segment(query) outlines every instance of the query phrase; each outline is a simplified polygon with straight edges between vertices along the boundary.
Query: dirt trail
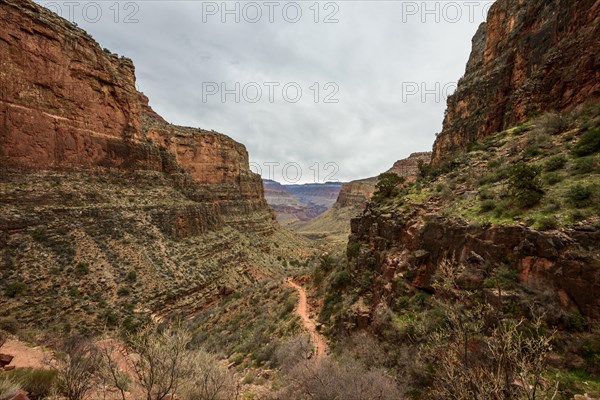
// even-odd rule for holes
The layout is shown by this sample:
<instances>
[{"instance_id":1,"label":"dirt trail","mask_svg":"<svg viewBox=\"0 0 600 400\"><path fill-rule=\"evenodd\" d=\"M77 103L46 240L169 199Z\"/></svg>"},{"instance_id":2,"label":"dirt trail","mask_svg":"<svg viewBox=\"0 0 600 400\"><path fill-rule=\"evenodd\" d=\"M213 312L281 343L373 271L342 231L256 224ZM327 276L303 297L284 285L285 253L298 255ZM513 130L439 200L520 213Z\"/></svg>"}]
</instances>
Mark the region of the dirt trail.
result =
<instances>
[{"instance_id":1,"label":"dirt trail","mask_svg":"<svg viewBox=\"0 0 600 400\"><path fill-rule=\"evenodd\" d=\"M315 347L315 359L321 359L327 355L328 347L325 337L317 331L315 322L309 317L308 310L307 295L305 289L288 278L285 284L295 289L299 294L299 300L296 312L300 316L305 328L309 333L312 341Z\"/></svg>"}]
</instances>

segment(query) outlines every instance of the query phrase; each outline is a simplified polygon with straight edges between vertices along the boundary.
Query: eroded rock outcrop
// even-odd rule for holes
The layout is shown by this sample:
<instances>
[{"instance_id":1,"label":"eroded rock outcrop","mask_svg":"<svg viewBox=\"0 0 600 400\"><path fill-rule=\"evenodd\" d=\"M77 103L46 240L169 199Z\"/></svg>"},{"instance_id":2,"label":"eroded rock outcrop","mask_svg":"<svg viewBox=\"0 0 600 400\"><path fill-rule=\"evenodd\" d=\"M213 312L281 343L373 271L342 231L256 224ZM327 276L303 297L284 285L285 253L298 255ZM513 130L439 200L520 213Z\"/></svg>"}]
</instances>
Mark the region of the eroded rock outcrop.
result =
<instances>
[{"instance_id":1,"label":"eroded rock outcrop","mask_svg":"<svg viewBox=\"0 0 600 400\"><path fill-rule=\"evenodd\" d=\"M406 221L396 216L367 211L363 216L352 220L352 242L370 244L360 255L359 264L367 266L380 272L380 281L375 289L376 305L381 299L393 297L389 284L399 274L410 272L412 286L431 291L432 277L440 264L447 260L474 266L474 271L482 272L490 265L504 264L518 272L519 282L530 290L531 298L543 298L557 303L565 310L576 311L593 318L600 318L600 262L594 253L600 240L600 231L591 231L585 228L548 232L541 232L521 225L503 226L485 226L458 220L451 220L437 216L430 216L428 220L419 219ZM483 279L474 285L483 285Z\"/></svg>"},{"instance_id":2,"label":"eroded rock outcrop","mask_svg":"<svg viewBox=\"0 0 600 400\"><path fill-rule=\"evenodd\" d=\"M467 143L479 140L495 132L501 131L517 124L533 113L545 111L560 111L571 108L583 102L600 96L600 60L597 55L600 48L600 3L596 0L558 0L554 1L536 0L527 1L513 0L498 0L490 9L486 23L482 24L473 39L473 49L464 75L459 82L457 90L449 99L442 132L438 135L433 148L433 161L437 162L446 156L465 147Z\"/></svg>"}]
</instances>

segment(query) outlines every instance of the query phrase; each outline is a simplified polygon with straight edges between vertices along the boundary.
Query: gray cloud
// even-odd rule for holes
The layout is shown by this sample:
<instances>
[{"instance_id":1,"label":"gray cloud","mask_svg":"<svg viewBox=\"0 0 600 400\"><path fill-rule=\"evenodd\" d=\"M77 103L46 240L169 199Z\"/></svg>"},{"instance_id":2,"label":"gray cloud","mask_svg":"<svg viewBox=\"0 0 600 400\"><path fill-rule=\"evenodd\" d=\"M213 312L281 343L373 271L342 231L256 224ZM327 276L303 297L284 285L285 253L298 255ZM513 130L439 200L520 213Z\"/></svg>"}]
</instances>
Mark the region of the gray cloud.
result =
<instances>
[{"instance_id":1,"label":"gray cloud","mask_svg":"<svg viewBox=\"0 0 600 400\"><path fill-rule=\"evenodd\" d=\"M103 16L96 22L85 21L81 8L90 1L82 1L71 17L104 47L133 59L136 66L138 88L149 96L153 108L172 123L218 130L245 144L253 162L260 164L271 161L301 163L303 170L302 181L312 181L315 177L309 167L318 161L321 165L321 181L327 173L322 166L327 162L334 162L340 167L336 178L343 181L377 175L411 152L429 150L442 122L445 100L436 101L431 93L423 103L419 94L402 101L403 84L408 82L425 83L428 89L456 81L463 73L470 49L470 40L483 16L483 8L492 2L486 1L475 7L465 5L472 2L455 2L464 14L456 23L447 22L455 16L441 8L450 2L427 2L431 11L438 3L438 13L428 14L424 23L422 10L414 15L407 15L408 5L421 8L423 2L381 1L352 1L334 2L325 10L326 1L318 3L321 19L336 7L338 23L314 23L313 2L298 2L304 14L298 23L288 23L276 10L274 23L268 22L266 13L258 23L234 22L231 14L223 24L219 15L209 16L203 21L203 3L199 1L155 1L119 2L119 23L115 22L114 1L97 1ZM252 103L243 100L236 104L231 94L223 104L217 94L203 101L202 91L204 82L226 83L228 88L249 83L279 82L273 102L269 102L266 87L260 102ZM286 102L282 97L281 86L289 82L296 82L304 93L297 103ZM323 86L331 81L339 87L336 104L323 103L323 97L329 93ZM320 100L315 104L311 87L317 81L320 86ZM138 23L122 23L125 16L136 10L131 4L139 8L133 17ZM245 3L227 2L229 8L239 4L240 10ZM65 17L69 17L62 1L58 1ZM468 6L475 11L469 19ZM38 0L43 6L50 2Z\"/></svg>"}]
</instances>

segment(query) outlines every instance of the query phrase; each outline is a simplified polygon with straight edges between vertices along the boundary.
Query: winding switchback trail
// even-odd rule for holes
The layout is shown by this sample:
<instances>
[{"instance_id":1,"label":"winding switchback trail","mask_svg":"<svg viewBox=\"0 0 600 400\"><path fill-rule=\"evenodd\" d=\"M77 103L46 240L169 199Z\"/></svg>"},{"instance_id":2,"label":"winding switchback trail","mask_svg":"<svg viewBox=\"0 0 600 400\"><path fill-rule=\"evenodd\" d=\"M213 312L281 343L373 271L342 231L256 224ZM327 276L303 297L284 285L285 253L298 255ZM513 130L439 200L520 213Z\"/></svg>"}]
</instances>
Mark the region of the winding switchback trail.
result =
<instances>
[{"instance_id":1,"label":"winding switchback trail","mask_svg":"<svg viewBox=\"0 0 600 400\"><path fill-rule=\"evenodd\" d=\"M319 360L326 356L328 351L328 346L325 337L318 332L314 321L309 317L308 312L307 294L303 287L293 282L291 278L288 278L285 284L295 289L299 294L299 301L296 310L302 321L305 328L309 333L315 348L315 358Z\"/></svg>"}]
</instances>

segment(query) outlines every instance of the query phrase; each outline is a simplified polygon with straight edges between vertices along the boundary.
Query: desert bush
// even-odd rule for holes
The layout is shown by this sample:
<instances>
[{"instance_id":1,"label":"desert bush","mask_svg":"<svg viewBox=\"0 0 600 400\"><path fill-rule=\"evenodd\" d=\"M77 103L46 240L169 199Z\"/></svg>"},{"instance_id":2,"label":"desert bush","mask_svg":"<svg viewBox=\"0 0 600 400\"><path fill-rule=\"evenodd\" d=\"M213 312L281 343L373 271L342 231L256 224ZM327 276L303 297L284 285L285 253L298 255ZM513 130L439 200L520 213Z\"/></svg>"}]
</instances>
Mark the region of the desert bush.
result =
<instances>
[{"instance_id":1,"label":"desert bush","mask_svg":"<svg viewBox=\"0 0 600 400\"><path fill-rule=\"evenodd\" d=\"M582 208L588 206L592 197L594 193L594 188L591 186L585 186L581 184L578 184L572 187L571 187L567 195L568 199L575 207Z\"/></svg>"},{"instance_id":2,"label":"desert bush","mask_svg":"<svg viewBox=\"0 0 600 400\"><path fill-rule=\"evenodd\" d=\"M239 389L239 385L235 375L231 373L225 366L220 365L216 357L203 350L198 350L191 353L187 362L189 363L189 372L183 385L181 390L183 399L188 400L229 400L238 398Z\"/></svg>"},{"instance_id":3,"label":"desert bush","mask_svg":"<svg viewBox=\"0 0 600 400\"><path fill-rule=\"evenodd\" d=\"M542 132L546 134L553 135L566 131L569 127L569 121L567 117L561 114L551 113L550 112L545 114L538 118L536 122L536 128Z\"/></svg>"},{"instance_id":4,"label":"desert bush","mask_svg":"<svg viewBox=\"0 0 600 400\"><path fill-rule=\"evenodd\" d=\"M481 202L480 206L480 210L483 212L488 212L494 210L496 207L496 201L489 199L491 200L485 200Z\"/></svg>"},{"instance_id":5,"label":"desert bush","mask_svg":"<svg viewBox=\"0 0 600 400\"><path fill-rule=\"evenodd\" d=\"M61 346L62 353L59 355L58 370L56 378L56 385L60 393L69 400L83 400L93 388L98 366L100 359L97 348L90 342L82 338L73 337L67 339Z\"/></svg>"},{"instance_id":6,"label":"desert bush","mask_svg":"<svg viewBox=\"0 0 600 400\"><path fill-rule=\"evenodd\" d=\"M350 274L344 269L337 271L334 275L331 280L331 287L335 289L339 289L345 287L350 281Z\"/></svg>"},{"instance_id":7,"label":"desert bush","mask_svg":"<svg viewBox=\"0 0 600 400\"><path fill-rule=\"evenodd\" d=\"M538 222L538 226L540 230L553 230L557 228L558 226L558 222L557 218L553 216L548 216L550 217L545 217L541 218Z\"/></svg>"},{"instance_id":8,"label":"desert bush","mask_svg":"<svg viewBox=\"0 0 600 400\"><path fill-rule=\"evenodd\" d=\"M275 352L275 363L285 372L290 372L298 363L311 357L314 351L313 346L311 343L309 335L305 334L294 336L283 343Z\"/></svg>"},{"instance_id":9,"label":"desert bush","mask_svg":"<svg viewBox=\"0 0 600 400\"><path fill-rule=\"evenodd\" d=\"M509 182L509 190L511 195L518 205L523 208L531 207L537 204L542 199L544 192L539 177L539 169L521 162L513 166L510 171Z\"/></svg>"},{"instance_id":10,"label":"desert bush","mask_svg":"<svg viewBox=\"0 0 600 400\"><path fill-rule=\"evenodd\" d=\"M27 285L23 282L17 281L19 282L12 282L7 285L5 289L5 295L10 298L14 298L18 296L22 293L24 292L27 287Z\"/></svg>"},{"instance_id":11,"label":"desert bush","mask_svg":"<svg viewBox=\"0 0 600 400\"><path fill-rule=\"evenodd\" d=\"M9 317L0 317L0 331L4 331L11 334L16 334L20 328L20 324L18 320L11 316L7 316Z\"/></svg>"},{"instance_id":12,"label":"desert bush","mask_svg":"<svg viewBox=\"0 0 600 400\"><path fill-rule=\"evenodd\" d=\"M572 150L572 154L578 157L588 156L597 152L600 151L600 127L596 127L596 128L589 130L582 134L580 138L573 148Z\"/></svg>"},{"instance_id":13,"label":"desert bush","mask_svg":"<svg viewBox=\"0 0 600 400\"><path fill-rule=\"evenodd\" d=\"M565 166L567 162L567 158L565 156L561 155L557 155L548 159L544 164L544 168L545 170L550 172L555 171L561 169Z\"/></svg>"},{"instance_id":14,"label":"desert bush","mask_svg":"<svg viewBox=\"0 0 600 400\"><path fill-rule=\"evenodd\" d=\"M287 395L283 398L291 398L301 400L330 400L334 399L355 400L396 400L402 397L393 379L388 376L383 370L366 368L357 361L350 358L345 358L337 362L331 359L315 360L305 360L299 363L287 376L291 383Z\"/></svg>"},{"instance_id":15,"label":"desert bush","mask_svg":"<svg viewBox=\"0 0 600 400\"><path fill-rule=\"evenodd\" d=\"M544 175L544 181L547 185L552 186L563 181L564 180L564 176L558 173L552 172L554 173L549 173Z\"/></svg>"},{"instance_id":16,"label":"desert bush","mask_svg":"<svg viewBox=\"0 0 600 400\"><path fill-rule=\"evenodd\" d=\"M122 400L126 400L126 392L129 388L131 383L131 377L125 372L120 369L119 364L115 356L126 349L113 339L108 337L105 337L98 347L98 351L100 359L100 375L105 383L109 383L110 385L118 390Z\"/></svg>"},{"instance_id":17,"label":"desert bush","mask_svg":"<svg viewBox=\"0 0 600 400\"><path fill-rule=\"evenodd\" d=\"M554 398L557 392L557 385L546 377L548 360L554 333L546 330L541 317L536 317L529 321L522 319L518 320L504 317L488 305L477 301L471 292L457 289L457 279L464 268L448 263L444 263L440 266L435 283L437 307L444 312L444 323L428 335L421 348L417 362L433 365L433 382L429 391L430 398L463 400L482 399L490 400ZM486 326L493 316L496 321L492 326Z\"/></svg>"},{"instance_id":18,"label":"desert bush","mask_svg":"<svg viewBox=\"0 0 600 400\"><path fill-rule=\"evenodd\" d=\"M508 178L509 176L509 170L506 168L502 167L496 171L487 174L481 177L478 181L478 185L481 186L488 184L492 184Z\"/></svg>"},{"instance_id":19,"label":"desert bush","mask_svg":"<svg viewBox=\"0 0 600 400\"><path fill-rule=\"evenodd\" d=\"M45 398L50 395L57 376L57 371L52 369L19 368L6 373L7 377L14 382L18 382L22 389L28 392L28 395L31 400L40 400Z\"/></svg>"},{"instance_id":20,"label":"desert bush","mask_svg":"<svg viewBox=\"0 0 600 400\"><path fill-rule=\"evenodd\" d=\"M598 163L597 159L593 156L589 156L587 157L583 157L575 160L572 166L571 170L573 174L577 175L588 174L597 171Z\"/></svg>"},{"instance_id":21,"label":"desert bush","mask_svg":"<svg viewBox=\"0 0 600 400\"><path fill-rule=\"evenodd\" d=\"M161 332L154 326L148 326L129 336L129 346L137 356L132 366L136 379L143 389L147 400L161 400L175 396L189 372L189 367L187 347L191 341L191 332L182 326L178 325L173 329L166 329Z\"/></svg>"},{"instance_id":22,"label":"desert bush","mask_svg":"<svg viewBox=\"0 0 600 400\"><path fill-rule=\"evenodd\" d=\"M358 242L350 242L347 248L347 257L351 259L352 259L358 256L360 252L361 244L361 243L357 241Z\"/></svg>"}]
</instances>

